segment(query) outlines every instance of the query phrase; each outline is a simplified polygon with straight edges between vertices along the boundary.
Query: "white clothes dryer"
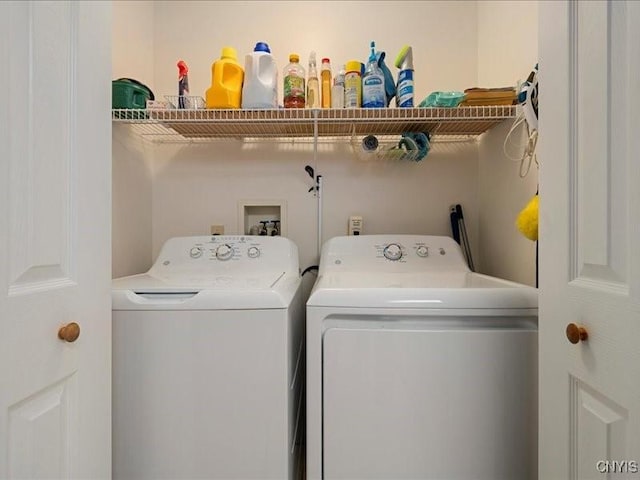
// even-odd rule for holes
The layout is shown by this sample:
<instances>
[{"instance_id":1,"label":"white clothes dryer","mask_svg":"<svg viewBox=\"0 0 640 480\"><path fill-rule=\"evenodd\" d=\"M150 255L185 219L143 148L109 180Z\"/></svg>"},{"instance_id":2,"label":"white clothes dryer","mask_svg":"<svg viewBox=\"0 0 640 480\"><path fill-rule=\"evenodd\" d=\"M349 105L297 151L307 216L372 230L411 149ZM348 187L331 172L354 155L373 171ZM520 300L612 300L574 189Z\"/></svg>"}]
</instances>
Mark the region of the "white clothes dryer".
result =
<instances>
[{"instance_id":1,"label":"white clothes dryer","mask_svg":"<svg viewBox=\"0 0 640 480\"><path fill-rule=\"evenodd\" d=\"M447 237L407 235L374 235L333 238L323 245L318 278L307 303L307 479L534 480L537 476L537 289L469 271L458 243Z\"/></svg>"},{"instance_id":2,"label":"white clothes dryer","mask_svg":"<svg viewBox=\"0 0 640 480\"><path fill-rule=\"evenodd\" d=\"M279 237L227 236L173 238L167 240L149 273L113 280L113 479L294 479L299 469L296 462L302 429L302 410L304 315L297 247L289 239Z\"/></svg>"}]
</instances>

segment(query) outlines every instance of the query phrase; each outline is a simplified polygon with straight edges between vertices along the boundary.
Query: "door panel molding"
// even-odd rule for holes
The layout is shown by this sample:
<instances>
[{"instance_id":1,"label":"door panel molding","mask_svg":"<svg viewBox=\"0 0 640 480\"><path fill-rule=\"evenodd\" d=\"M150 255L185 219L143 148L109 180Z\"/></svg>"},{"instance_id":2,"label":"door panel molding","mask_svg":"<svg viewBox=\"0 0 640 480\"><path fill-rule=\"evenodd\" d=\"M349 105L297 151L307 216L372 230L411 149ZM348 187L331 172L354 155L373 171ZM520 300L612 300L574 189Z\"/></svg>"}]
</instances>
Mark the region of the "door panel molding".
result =
<instances>
[{"instance_id":1,"label":"door panel molding","mask_svg":"<svg viewBox=\"0 0 640 480\"><path fill-rule=\"evenodd\" d=\"M11 38L24 46L15 44L10 48L9 61L10 82L14 85L24 85L24 94L8 96L10 121L18 126L10 139L9 156L9 229L8 256L10 264L9 275L9 297L76 285L76 272L73 246L76 241L76 208L74 200L76 195L77 159L74 151L76 102L75 87L78 19L77 4L72 2L26 2L11 5ZM26 24L29 28L24 30L19 27Z\"/></svg>"},{"instance_id":2,"label":"door panel molding","mask_svg":"<svg viewBox=\"0 0 640 480\"><path fill-rule=\"evenodd\" d=\"M597 466L591 459L599 459L603 461L622 461L627 459L625 452L628 411L586 384L574 376L570 376L570 452L570 478L576 480L601 478L602 473L598 471Z\"/></svg>"},{"instance_id":3,"label":"door panel molding","mask_svg":"<svg viewBox=\"0 0 640 480\"><path fill-rule=\"evenodd\" d=\"M77 434L71 426L74 413L74 399L77 395L77 383L74 373L53 385L24 399L9 407L8 411L9 421L8 436L10 445L28 445L30 448L9 448L8 474L10 478L44 478L56 471L56 478L70 478L70 457L64 446L77 444L73 437Z\"/></svg>"},{"instance_id":4,"label":"door panel molding","mask_svg":"<svg viewBox=\"0 0 640 480\"><path fill-rule=\"evenodd\" d=\"M570 109L569 195L573 205L570 222L570 279L578 286L586 286L628 296L628 235L627 188L619 186L626 173L619 163L610 162L613 156L625 158L627 132L619 114L626 110L627 80L624 65L627 34L623 24L625 7L623 2L594 1L590 2L572 2L569 7L570 23Z\"/></svg>"}]
</instances>

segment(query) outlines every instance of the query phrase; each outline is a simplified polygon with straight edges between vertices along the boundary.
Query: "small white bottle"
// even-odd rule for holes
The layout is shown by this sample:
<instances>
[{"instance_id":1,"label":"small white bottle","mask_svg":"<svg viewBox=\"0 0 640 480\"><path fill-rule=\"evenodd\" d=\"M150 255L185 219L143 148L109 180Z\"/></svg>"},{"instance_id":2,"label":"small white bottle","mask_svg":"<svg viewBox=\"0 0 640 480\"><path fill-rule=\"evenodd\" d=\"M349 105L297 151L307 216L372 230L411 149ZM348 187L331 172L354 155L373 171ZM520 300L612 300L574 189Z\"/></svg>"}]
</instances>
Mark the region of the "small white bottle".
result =
<instances>
[{"instance_id":1,"label":"small white bottle","mask_svg":"<svg viewBox=\"0 0 640 480\"><path fill-rule=\"evenodd\" d=\"M341 68L334 80L334 84L332 88L331 103L331 108L344 108L345 82L346 67L343 64Z\"/></svg>"}]
</instances>

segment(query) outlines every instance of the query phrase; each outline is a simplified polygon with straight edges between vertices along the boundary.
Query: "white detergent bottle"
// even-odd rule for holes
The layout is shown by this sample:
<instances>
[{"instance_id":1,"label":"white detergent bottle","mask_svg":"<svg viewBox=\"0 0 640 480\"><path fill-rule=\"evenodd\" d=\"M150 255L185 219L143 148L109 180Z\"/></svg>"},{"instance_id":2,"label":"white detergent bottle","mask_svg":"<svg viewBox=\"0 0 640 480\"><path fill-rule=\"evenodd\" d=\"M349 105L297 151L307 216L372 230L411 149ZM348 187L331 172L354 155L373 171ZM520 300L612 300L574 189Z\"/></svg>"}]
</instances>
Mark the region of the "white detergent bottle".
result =
<instances>
[{"instance_id":1,"label":"white detergent bottle","mask_svg":"<svg viewBox=\"0 0 640 480\"><path fill-rule=\"evenodd\" d=\"M277 79L278 73L274 58L271 54L268 44L264 42L258 42L255 47L253 52L245 56L245 72L244 83L242 93L242 102L241 107L244 109L268 109L277 108Z\"/></svg>"},{"instance_id":2,"label":"white detergent bottle","mask_svg":"<svg viewBox=\"0 0 640 480\"><path fill-rule=\"evenodd\" d=\"M362 104L363 108L382 108L386 106L386 95L384 77L383 71L379 68L375 52L375 42L371 41L371 52L362 81Z\"/></svg>"}]
</instances>

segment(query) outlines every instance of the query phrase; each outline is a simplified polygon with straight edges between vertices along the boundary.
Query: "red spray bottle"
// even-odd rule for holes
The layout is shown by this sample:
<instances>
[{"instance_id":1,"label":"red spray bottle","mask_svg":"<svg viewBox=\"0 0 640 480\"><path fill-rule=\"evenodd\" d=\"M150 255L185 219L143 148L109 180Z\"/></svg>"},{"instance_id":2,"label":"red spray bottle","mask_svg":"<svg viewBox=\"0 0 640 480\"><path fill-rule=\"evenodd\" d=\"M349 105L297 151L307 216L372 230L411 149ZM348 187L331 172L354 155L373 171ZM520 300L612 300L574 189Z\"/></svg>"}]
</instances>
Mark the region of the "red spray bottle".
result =
<instances>
[{"instance_id":1,"label":"red spray bottle","mask_svg":"<svg viewBox=\"0 0 640 480\"><path fill-rule=\"evenodd\" d=\"M183 109L188 108L187 104L188 104L186 97L189 95L188 72L188 67L184 61L180 60L177 64L178 70L178 108Z\"/></svg>"}]
</instances>

